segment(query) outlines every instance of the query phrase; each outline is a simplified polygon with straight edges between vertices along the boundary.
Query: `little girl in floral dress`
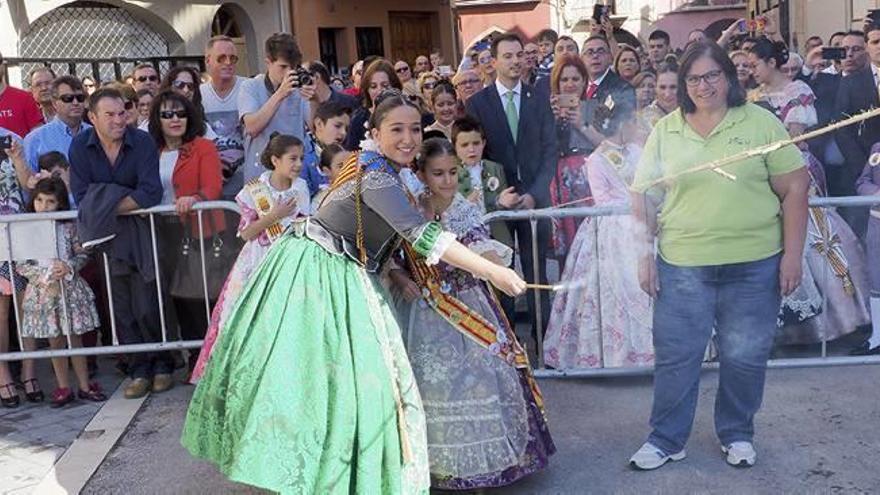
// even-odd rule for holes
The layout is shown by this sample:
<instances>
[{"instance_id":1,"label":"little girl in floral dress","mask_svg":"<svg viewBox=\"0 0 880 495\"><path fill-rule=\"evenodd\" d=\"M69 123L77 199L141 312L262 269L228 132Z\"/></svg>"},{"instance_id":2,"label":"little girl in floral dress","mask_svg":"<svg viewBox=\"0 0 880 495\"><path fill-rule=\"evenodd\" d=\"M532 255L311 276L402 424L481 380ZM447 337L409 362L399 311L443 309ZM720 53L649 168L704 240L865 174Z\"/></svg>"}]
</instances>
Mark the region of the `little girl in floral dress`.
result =
<instances>
[{"instance_id":1,"label":"little girl in floral dress","mask_svg":"<svg viewBox=\"0 0 880 495\"><path fill-rule=\"evenodd\" d=\"M57 259L29 260L16 266L17 272L29 280L22 302L22 313L21 335L28 349L34 348L34 340L48 338L51 349L64 349L69 342L71 348L82 347L82 335L100 326L94 294L78 272L89 260L79 244L73 223L60 223L56 224ZM52 392L51 407L58 408L71 402L76 398L97 402L107 400L97 383L89 383L87 361L85 356L51 358L58 387ZM61 178L52 177L40 180L35 186L28 208L29 212L39 213L69 210L68 190ZM79 390L76 394L71 390L69 382L69 361L72 365Z\"/></svg>"},{"instance_id":2,"label":"little girl in floral dress","mask_svg":"<svg viewBox=\"0 0 880 495\"><path fill-rule=\"evenodd\" d=\"M294 136L278 134L272 137L261 157L261 162L268 170L255 179L247 183L235 198L241 210L241 220L238 230L239 235L246 242L229 274L215 306L200 354L193 370L190 382L196 384L204 372L220 330L251 275L263 259L273 243L298 215L309 215L310 209L308 185L300 176L304 151L303 142Z\"/></svg>"}]
</instances>

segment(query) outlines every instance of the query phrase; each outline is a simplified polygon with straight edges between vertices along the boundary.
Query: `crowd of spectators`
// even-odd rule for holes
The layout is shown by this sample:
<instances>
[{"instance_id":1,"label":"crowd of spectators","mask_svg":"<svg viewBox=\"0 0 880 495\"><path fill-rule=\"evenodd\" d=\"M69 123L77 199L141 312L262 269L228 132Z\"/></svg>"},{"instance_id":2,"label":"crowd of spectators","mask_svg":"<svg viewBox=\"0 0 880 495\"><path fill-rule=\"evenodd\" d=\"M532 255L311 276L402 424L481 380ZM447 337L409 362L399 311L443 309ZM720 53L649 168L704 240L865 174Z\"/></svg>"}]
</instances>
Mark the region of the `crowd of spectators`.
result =
<instances>
[{"instance_id":1,"label":"crowd of spectators","mask_svg":"<svg viewBox=\"0 0 880 495\"><path fill-rule=\"evenodd\" d=\"M421 109L424 134L451 140L461 164L461 193L488 211L595 205L590 182L589 159L610 137L607 115L610 110L636 123L625 144L642 148L654 128L677 114L689 85L713 87L722 75L709 72L697 80L679 71L679 59L691 47L713 44L700 29L689 34L687 46L672 47L668 33L654 30L642 47L617 42L608 20L595 24L582 45L547 28L529 40L509 32L470 46L457 66L448 64L439 50L404 61L371 56L350 65L350 79L330 72L320 61L305 61L293 35L276 33L265 40L265 67L253 78L236 75L239 53L231 38L212 37L205 50L205 72L182 64L163 74L152 64L137 65L123 81L99 84L94 78L55 74L50 67L37 67L26 76L27 90L10 87L4 66L0 65L0 135L3 139L0 199L3 214L19 213L43 183L60 177L72 210L80 207L80 216L95 216L82 205L111 204L117 214L158 205L173 205L177 214L158 223L159 246L165 254L177 252L198 236L235 243L234 217L209 214L210 226L194 231L192 209L197 202L235 198L245 185L265 172L260 158L271 137L283 133L304 142L302 176L313 198L321 198L338 168L340 152L362 148L378 94L398 89ZM782 120L791 137L880 105L880 27L868 22L866 30L835 33L827 42L814 35L799 49L785 46L772 24L746 34L742 20L731 25L716 42L735 71L734 86L751 102L765 107ZM201 339L208 324L203 307L178 298L167 303L168 315L159 315L156 283L169 284L180 255L161 258L159 281L140 255L146 241L137 235L138 223L132 219L127 246L115 241L109 274L120 344L148 343L159 340L160 316L171 333L186 339ZM809 163L814 195L847 196L876 193L880 118L802 144L804 162ZM854 242L835 247L848 272L836 277L850 282L845 292L862 307L835 334L847 334L869 323L869 307L874 310L874 334L861 352L879 352L880 286L867 287L867 274L849 272L877 266L876 207L869 232L866 208L843 208L828 224L832 234ZM570 218L538 224L536 245L528 220L493 224L493 236L516 247L526 280L545 284L547 259L557 259L562 267L585 220ZM136 354L127 361L127 372L144 381L129 396L169 389L175 358L169 353ZM0 353L9 349L8 306L12 288L8 265L0 270L7 283L0 301ZM528 296L533 328L546 328L551 307L546 291L539 315L534 296ZM0 399L11 405L16 380L5 364L0 364ZM21 375L28 398L36 398L39 389L29 364ZM402 174L413 194L423 191L414 173ZM93 299L107 297L100 283L92 283ZM86 385L79 383L84 397L101 398ZM829 56L830 48L840 48L842 56ZM298 205L305 215L313 205ZM865 248L874 261L864 262ZM98 305L104 323L107 311ZM52 399L63 404L64 393ZM833 334L819 328L817 336ZM790 322L780 315L780 327Z\"/></svg>"}]
</instances>

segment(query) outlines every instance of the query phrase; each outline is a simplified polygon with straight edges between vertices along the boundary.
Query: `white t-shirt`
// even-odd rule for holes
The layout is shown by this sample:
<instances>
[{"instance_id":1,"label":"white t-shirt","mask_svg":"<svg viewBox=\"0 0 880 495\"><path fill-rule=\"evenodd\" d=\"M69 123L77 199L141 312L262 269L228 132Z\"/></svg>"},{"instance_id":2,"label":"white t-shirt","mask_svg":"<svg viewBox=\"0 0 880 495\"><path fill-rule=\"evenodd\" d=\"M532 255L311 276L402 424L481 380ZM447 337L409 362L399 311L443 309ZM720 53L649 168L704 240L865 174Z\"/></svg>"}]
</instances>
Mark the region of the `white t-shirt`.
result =
<instances>
[{"instance_id":1,"label":"white t-shirt","mask_svg":"<svg viewBox=\"0 0 880 495\"><path fill-rule=\"evenodd\" d=\"M234 87L226 96L221 98L216 92L211 84L205 83L200 86L206 122L213 130L216 135L214 141L222 163L224 184L223 189L223 198L232 201L243 186L244 141L242 125L239 116L238 103L239 93L245 78L236 76Z\"/></svg>"},{"instance_id":2,"label":"white t-shirt","mask_svg":"<svg viewBox=\"0 0 880 495\"><path fill-rule=\"evenodd\" d=\"M160 179L163 189L163 194L161 204L166 205L173 204L175 199L175 194L172 180L174 171L179 155L179 150L163 151L160 155L160 163L159 165Z\"/></svg>"}]
</instances>

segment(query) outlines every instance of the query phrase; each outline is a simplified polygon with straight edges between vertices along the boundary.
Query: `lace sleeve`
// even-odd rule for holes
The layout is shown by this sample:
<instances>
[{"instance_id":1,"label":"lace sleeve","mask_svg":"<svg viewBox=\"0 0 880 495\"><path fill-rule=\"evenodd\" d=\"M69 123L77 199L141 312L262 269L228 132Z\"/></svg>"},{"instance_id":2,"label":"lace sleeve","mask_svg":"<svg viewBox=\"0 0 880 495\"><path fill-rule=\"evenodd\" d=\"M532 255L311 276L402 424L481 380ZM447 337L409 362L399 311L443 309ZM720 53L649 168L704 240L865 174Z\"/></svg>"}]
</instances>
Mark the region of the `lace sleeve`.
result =
<instances>
[{"instance_id":1,"label":"lace sleeve","mask_svg":"<svg viewBox=\"0 0 880 495\"><path fill-rule=\"evenodd\" d=\"M513 250L509 247L502 243L493 239L480 239L468 245L468 248L480 255L491 254L500 258L504 266L511 266L513 259Z\"/></svg>"},{"instance_id":2,"label":"lace sleeve","mask_svg":"<svg viewBox=\"0 0 880 495\"><path fill-rule=\"evenodd\" d=\"M239 234L252 223L258 220L258 215L250 195L246 189L243 189L236 195L235 200L239 207L240 211L240 220L238 228Z\"/></svg>"}]
</instances>

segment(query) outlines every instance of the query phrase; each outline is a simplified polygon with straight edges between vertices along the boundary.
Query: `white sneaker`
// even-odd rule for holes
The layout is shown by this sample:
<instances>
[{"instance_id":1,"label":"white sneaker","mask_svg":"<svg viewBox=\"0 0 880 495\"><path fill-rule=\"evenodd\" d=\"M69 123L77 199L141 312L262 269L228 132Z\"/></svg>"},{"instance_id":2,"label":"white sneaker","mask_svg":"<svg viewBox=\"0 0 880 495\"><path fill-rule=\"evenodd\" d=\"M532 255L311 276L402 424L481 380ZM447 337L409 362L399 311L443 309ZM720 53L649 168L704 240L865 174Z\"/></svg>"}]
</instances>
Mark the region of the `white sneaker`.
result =
<instances>
[{"instance_id":1,"label":"white sneaker","mask_svg":"<svg viewBox=\"0 0 880 495\"><path fill-rule=\"evenodd\" d=\"M630 459L630 464L633 468L641 470L652 470L660 467L669 461L678 461L683 459L687 456L685 450L669 455L664 454L660 449L649 442L645 442L642 446Z\"/></svg>"},{"instance_id":2,"label":"white sneaker","mask_svg":"<svg viewBox=\"0 0 880 495\"><path fill-rule=\"evenodd\" d=\"M736 467L753 467L756 461L756 452L752 443L744 441L736 441L727 446L722 446L721 451L727 455L726 461L729 464Z\"/></svg>"}]
</instances>

